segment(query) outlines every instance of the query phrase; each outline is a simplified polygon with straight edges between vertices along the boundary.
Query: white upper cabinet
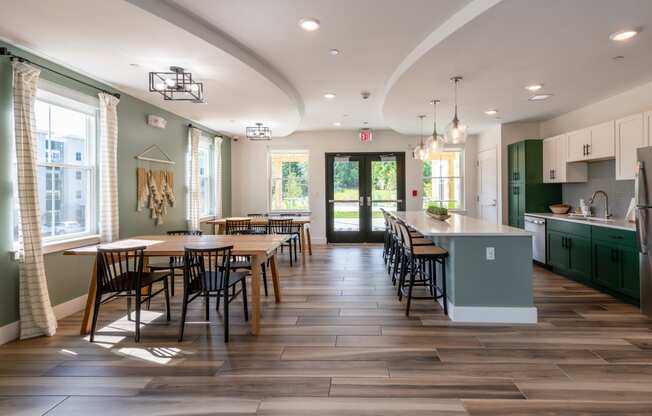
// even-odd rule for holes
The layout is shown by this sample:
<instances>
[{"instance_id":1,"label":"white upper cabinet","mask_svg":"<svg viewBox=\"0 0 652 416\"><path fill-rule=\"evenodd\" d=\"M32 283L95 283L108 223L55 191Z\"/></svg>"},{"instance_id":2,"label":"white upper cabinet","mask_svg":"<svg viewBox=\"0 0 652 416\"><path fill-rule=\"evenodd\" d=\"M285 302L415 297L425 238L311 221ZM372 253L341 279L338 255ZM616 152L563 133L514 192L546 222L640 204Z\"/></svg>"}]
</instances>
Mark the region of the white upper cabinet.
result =
<instances>
[{"instance_id":1,"label":"white upper cabinet","mask_svg":"<svg viewBox=\"0 0 652 416\"><path fill-rule=\"evenodd\" d=\"M597 125L590 128L591 141L587 150L587 158L590 160L606 159L615 157L615 123L613 120L608 122Z\"/></svg>"},{"instance_id":2,"label":"white upper cabinet","mask_svg":"<svg viewBox=\"0 0 652 416\"><path fill-rule=\"evenodd\" d=\"M543 183L554 183L553 171L555 167L556 159L556 145L555 136L547 139L543 140Z\"/></svg>"},{"instance_id":3,"label":"white upper cabinet","mask_svg":"<svg viewBox=\"0 0 652 416\"><path fill-rule=\"evenodd\" d=\"M570 162L583 161L587 159L587 150L591 144L591 131L588 127L584 129L575 131L567 134L568 150L568 156L567 161Z\"/></svg>"},{"instance_id":4,"label":"white upper cabinet","mask_svg":"<svg viewBox=\"0 0 652 416\"><path fill-rule=\"evenodd\" d=\"M569 136L564 134L548 138L543 141L543 175L544 183L586 182L588 177L588 169L586 163L567 163L569 147Z\"/></svg>"},{"instance_id":5,"label":"white upper cabinet","mask_svg":"<svg viewBox=\"0 0 652 416\"><path fill-rule=\"evenodd\" d=\"M610 121L598 125L568 133L568 162L576 162L606 159L615 157L615 125L614 121Z\"/></svg>"},{"instance_id":6,"label":"white upper cabinet","mask_svg":"<svg viewBox=\"0 0 652 416\"><path fill-rule=\"evenodd\" d=\"M634 170L636 162L636 149L647 146L649 138L646 137L645 126L645 118L643 112L614 121L616 138L615 142L616 148L616 180L629 180L634 179Z\"/></svg>"}]
</instances>

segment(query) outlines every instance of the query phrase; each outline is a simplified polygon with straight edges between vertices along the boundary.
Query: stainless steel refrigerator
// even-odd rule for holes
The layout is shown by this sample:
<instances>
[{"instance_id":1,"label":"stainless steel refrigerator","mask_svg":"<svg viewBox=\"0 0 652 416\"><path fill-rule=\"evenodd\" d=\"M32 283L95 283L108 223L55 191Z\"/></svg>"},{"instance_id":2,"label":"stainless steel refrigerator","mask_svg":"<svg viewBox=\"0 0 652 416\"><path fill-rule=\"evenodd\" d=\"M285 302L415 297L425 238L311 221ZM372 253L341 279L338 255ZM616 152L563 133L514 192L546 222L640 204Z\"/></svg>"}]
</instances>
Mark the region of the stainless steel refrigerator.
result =
<instances>
[{"instance_id":1,"label":"stainless steel refrigerator","mask_svg":"<svg viewBox=\"0 0 652 416\"><path fill-rule=\"evenodd\" d=\"M650 198L652 195L652 147L637 148L636 182L635 180L636 213L636 228L639 253L640 275L640 304L642 313L652 318L652 223L652 201Z\"/></svg>"}]
</instances>

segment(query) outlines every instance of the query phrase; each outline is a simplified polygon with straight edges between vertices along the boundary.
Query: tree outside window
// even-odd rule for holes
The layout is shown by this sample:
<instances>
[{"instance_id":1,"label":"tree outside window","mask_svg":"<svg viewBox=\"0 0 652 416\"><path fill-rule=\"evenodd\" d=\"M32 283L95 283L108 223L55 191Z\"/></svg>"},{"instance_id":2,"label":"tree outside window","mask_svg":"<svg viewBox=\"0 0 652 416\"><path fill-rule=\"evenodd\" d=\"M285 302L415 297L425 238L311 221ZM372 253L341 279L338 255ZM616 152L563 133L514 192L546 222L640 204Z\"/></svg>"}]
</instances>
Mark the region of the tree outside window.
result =
<instances>
[{"instance_id":1,"label":"tree outside window","mask_svg":"<svg viewBox=\"0 0 652 416\"><path fill-rule=\"evenodd\" d=\"M283 152L271 152L270 155L270 185L271 189L270 194L270 211L309 211L309 156L307 152L303 151L285 151Z\"/></svg>"}]
</instances>

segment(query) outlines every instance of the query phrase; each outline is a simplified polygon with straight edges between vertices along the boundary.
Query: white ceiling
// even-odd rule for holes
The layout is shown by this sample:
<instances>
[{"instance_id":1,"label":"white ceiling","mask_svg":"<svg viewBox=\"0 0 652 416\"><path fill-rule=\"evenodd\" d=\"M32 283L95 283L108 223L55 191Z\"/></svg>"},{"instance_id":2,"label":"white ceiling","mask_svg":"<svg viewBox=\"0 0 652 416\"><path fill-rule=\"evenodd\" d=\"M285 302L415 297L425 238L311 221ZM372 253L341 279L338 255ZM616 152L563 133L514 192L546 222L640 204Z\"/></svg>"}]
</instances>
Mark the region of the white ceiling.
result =
<instances>
[{"instance_id":1,"label":"white ceiling","mask_svg":"<svg viewBox=\"0 0 652 416\"><path fill-rule=\"evenodd\" d=\"M410 134L418 133L417 114L431 114L430 98L442 99L438 121L441 131L452 114L452 88L448 80L453 75L465 76L460 92L460 115L474 133L499 122L545 119L652 80L652 0L354 0L61 0L55 1L23 0L4 5L0 37L114 86L127 93L218 130L242 136L245 126L260 121L272 127L275 136L285 136L297 130L354 129L362 127L387 128ZM167 69L171 64L187 67L198 80L204 81L208 104L164 102L158 94L147 92L147 72ZM524 84L543 81L545 91L556 94L548 102L528 103ZM618 46L607 38L613 31L632 26L644 29L638 37ZM297 24L302 17L318 17L322 29L311 33L302 31ZM500 121L483 114L489 108L499 109ZM323 99L324 92L336 92L335 100ZM362 90L372 92L369 100L360 99ZM625 55L624 62L614 63L612 56ZM343 52L335 57L328 54L331 47ZM430 130L432 117L426 119Z\"/></svg>"},{"instance_id":2,"label":"white ceiling","mask_svg":"<svg viewBox=\"0 0 652 416\"><path fill-rule=\"evenodd\" d=\"M428 102L434 97L442 100L438 117L438 128L441 132L452 117L453 91L449 78L454 75L465 76L460 88L460 117L474 133L490 125L504 122L547 119L652 80L652 0L504 0L446 38L416 61L389 90L382 109L383 119L393 129L403 133L419 132L416 115L433 113ZM554 97L544 102L530 102L524 86L537 82L545 83L542 92L554 93ZM628 27L643 27L640 35L628 42L617 44L609 40L609 34ZM498 109L500 121L483 113L487 109ZM625 60L617 64L611 59L622 54ZM429 130L433 120L429 117Z\"/></svg>"}]
</instances>

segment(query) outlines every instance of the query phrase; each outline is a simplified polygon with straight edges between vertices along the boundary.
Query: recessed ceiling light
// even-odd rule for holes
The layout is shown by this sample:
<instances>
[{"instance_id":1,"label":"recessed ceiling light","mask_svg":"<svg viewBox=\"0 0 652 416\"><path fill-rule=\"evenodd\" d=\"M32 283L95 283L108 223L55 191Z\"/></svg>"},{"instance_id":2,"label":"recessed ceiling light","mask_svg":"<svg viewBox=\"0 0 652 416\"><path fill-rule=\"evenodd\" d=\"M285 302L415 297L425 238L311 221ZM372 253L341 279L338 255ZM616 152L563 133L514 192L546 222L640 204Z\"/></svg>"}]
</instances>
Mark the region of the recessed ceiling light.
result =
<instances>
[{"instance_id":1,"label":"recessed ceiling light","mask_svg":"<svg viewBox=\"0 0 652 416\"><path fill-rule=\"evenodd\" d=\"M537 94L532 96L528 99L531 101L542 101L552 97L552 94Z\"/></svg>"},{"instance_id":2,"label":"recessed ceiling light","mask_svg":"<svg viewBox=\"0 0 652 416\"><path fill-rule=\"evenodd\" d=\"M330 55L335 56L339 55L340 53L341 52L337 49L330 49L329 52Z\"/></svg>"},{"instance_id":3,"label":"recessed ceiling light","mask_svg":"<svg viewBox=\"0 0 652 416\"><path fill-rule=\"evenodd\" d=\"M543 84L533 84L525 87L526 90L533 92L540 90L543 86Z\"/></svg>"},{"instance_id":4,"label":"recessed ceiling light","mask_svg":"<svg viewBox=\"0 0 652 416\"><path fill-rule=\"evenodd\" d=\"M634 37L638 34L638 31L633 29L625 29L627 30L623 30L612 33L609 37L612 41L625 41L630 39Z\"/></svg>"},{"instance_id":5,"label":"recessed ceiling light","mask_svg":"<svg viewBox=\"0 0 652 416\"><path fill-rule=\"evenodd\" d=\"M329 93L324 93L323 97L327 99L331 100L329 99L334 99L336 96L336 94L331 92L327 92Z\"/></svg>"},{"instance_id":6,"label":"recessed ceiling light","mask_svg":"<svg viewBox=\"0 0 652 416\"><path fill-rule=\"evenodd\" d=\"M320 23L318 19L312 18L304 18L299 21L299 25L303 30L312 32L318 30L320 26Z\"/></svg>"},{"instance_id":7,"label":"recessed ceiling light","mask_svg":"<svg viewBox=\"0 0 652 416\"><path fill-rule=\"evenodd\" d=\"M493 109L485 111L485 114L490 115L495 115L499 112L497 110Z\"/></svg>"},{"instance_id":8,"label":"recessed ceiling light","mask_svg":"<svg viewBox=\"0 0 652 416\"><path fill-rule=\"evenodd\" d=\"M134 67L138 67L141 66L137 63L130 63L129 66Z\"/></svg>"},{"instance_id":9,"label":"recessed ceiling light","mask_svg":"<svg viewBox=\"0 0 652 416\"><path fill-rule=\"evenodd\" d=\"M333 125L337 127L341 126L342 123L340 122L334 122Z\"/></svg>"},{"instance_id":10,"label":"recessed ceiling light","mask_svg":"<svg viewBox=\"0 0 652 416\"><path fill-rule=\"evenodd\" d=\"M625 58L624 56L620 55L616 56L611 59L616 62L622 62Z\"/></svg>"}]
</instances>

